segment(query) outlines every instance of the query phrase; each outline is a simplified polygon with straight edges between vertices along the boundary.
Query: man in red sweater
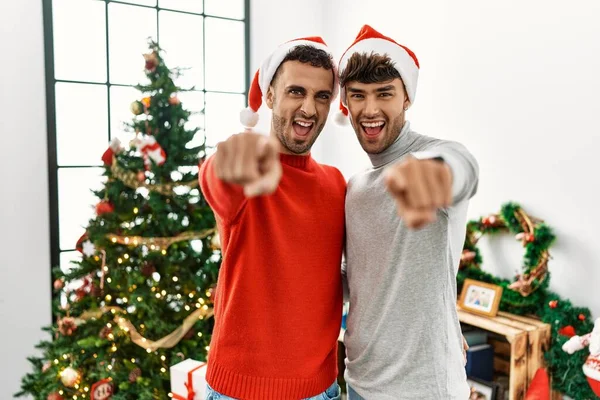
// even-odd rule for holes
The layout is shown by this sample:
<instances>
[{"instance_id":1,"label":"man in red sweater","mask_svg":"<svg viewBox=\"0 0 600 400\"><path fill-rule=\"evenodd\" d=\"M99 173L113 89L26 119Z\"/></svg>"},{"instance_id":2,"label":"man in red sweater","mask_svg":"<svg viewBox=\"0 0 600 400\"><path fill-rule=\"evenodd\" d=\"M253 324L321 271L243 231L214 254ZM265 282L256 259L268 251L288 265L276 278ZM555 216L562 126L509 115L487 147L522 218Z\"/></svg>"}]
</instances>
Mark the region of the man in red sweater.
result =
<instances>
[{"instance_id":1,"label":"man in red sweater","mask_svg":"<svg viewBox=\"0 0 600 400\"><path fill-rule=\"evenodd\" d=\"M241 113L244 126L251 127L257 123L256 113L263 100L272 111L270 135L259 135L246 131L220 143L215 154L202 165L199 178L202 192L215 213L221 238L223 258L215 297L215 320L207 371L208 399L292 399L340 399L340 390L337 384L337 344L342 312L342 290L340 268L344 237L345 180L338 169L316 163L310 155L311 147L323 128L338 87L335 64L322 38L310 37L287 42L270 55L256 74L249 92L249 108Z\"/></svg>"}]
</instances>

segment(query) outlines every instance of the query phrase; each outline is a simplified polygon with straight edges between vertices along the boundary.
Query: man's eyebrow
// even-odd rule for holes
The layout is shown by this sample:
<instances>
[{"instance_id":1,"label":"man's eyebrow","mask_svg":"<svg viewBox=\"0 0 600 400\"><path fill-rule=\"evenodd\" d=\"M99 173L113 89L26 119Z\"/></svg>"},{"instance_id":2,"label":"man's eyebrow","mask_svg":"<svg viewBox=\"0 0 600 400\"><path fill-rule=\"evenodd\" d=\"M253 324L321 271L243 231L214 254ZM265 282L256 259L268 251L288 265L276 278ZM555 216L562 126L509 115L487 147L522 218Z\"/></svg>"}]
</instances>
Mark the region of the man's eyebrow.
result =
<instances>
[{"instance_id":1,"label":"man's eyebrow","mask_svg":"<svg viewBox=\"0 0 600 400\"><path fill-rule=\"evenodd\" d=\"M286 88L287 91L293 90L298 91L304 93L306 92L306 89L304 87L296 85L291 85Z\"/></svg>"},{"instance_id":2,"label":"man's eyebrow","mask_svg":"<svg viewBox=\"0 0 600 400\"><path fill-rule=\"evenodd\" d=\"M392 85L389 85L376 89L377 92L381 92L393 90L396 88Z\"/></svg>"}]
</instances>

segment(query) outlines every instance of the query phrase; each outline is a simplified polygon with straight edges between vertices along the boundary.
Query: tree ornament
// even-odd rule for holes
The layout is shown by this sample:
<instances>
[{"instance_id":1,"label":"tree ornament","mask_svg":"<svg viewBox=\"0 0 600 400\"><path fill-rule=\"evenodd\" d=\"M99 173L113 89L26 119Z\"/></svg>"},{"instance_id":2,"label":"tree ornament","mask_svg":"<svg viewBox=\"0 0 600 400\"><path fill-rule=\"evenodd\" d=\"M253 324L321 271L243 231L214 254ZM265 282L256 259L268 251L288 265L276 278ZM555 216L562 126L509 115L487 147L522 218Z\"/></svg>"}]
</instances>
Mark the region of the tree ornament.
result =
<instances>
[{"instance_id":1,"label":"tree ornament","mask_svg":"<svg viewBox=\"0 0 600 400\"><path fill-rule=\"evenodd\" d=\"M47 397L47 400L64 400L64 396L63 398L58 392L52 392L54 393L50 393Z\"/></svg>"},{"instance_id":2,"label":"tree ornament","mask_svg":"<svg viewBox=\"0 0 600 400\"><path fill-rule=\"evenodd\" d=\"M144 105L141 101L137 100L133 102L132 102L130 106L130 108L131 112L135 115L140 115L144 113Z\"/></svg>"},{"instance_id":3,"label":"tree ornament","mask_svg":"<svg viewBox=\"0 0 600 400\"><path fill-rule=\"evenodd\" d=\"M150 53L144 54L145 64L145 69L149 72L153 72L155 71L159 61L158 58L157 53L154 51Z\"/></svg>"},{"instance_id":4,"label":"tree ornament","mask_svg":"<svg viewBox=\"0 0 600 400\"><path fill-rule=\"evenodd\" d=\"M64 279L63 278L59 278L54 281L53 286L56 291L61 290L65 285Z\"/></svg>"},{"instance_id":5,"label":"tree ornament","mask_svg":"<svg viewBox=\"0 0 600 400\"><path fill-rule=\"evenodd\" d=\"M77 328L77 324L74 318L70 317L62 317L58 322L58 331L64 336L70 336L74 333Z\"/></svg>"},{"instance_id":6,"label":"tree ornament","mask_svg":"<svg viewBox=\"0 0 600 400\"><path fill-rule=\"evenodd\" d=\"M553 309L557 308L558 304L558 301L556 300L552 300L548 303L549 305L549 307Z\"/></svg>"},{"instance_id":7,"label":"tree ornament","mask_svg":"<svg viewBox=\"0 0 600 400\"><path fill-rule=\"evenodd\" d=\"M138 377L142 376L142 372L140 368L136 368L132 370L129 375L129 382L131 383L135 383Z\"/></svg>"},{"instance_id":8,"label":"tree ornament","mask_svg":"<svg viewBox=\"0 0 600 400\"><path fill-rule=\"evenodd\" d=\"M100 216L104 214L114 212L114 208L113 204L109 201L107 200L103 200L96 205L96 212L98 216Z\"/></svg>"},{"instance_id":9,"label":"tree ornament","mask_svg":"<svg viewBox=\"0 0 600 400\"><path fill-rule=\"evenodd\" d=\"M71 367L67 367L66 369L62 371L60 375L61 379L61 382L67 387L72 387L76 385L80 378L80 375L78 371Z\"/></svg>"}]
</instances>

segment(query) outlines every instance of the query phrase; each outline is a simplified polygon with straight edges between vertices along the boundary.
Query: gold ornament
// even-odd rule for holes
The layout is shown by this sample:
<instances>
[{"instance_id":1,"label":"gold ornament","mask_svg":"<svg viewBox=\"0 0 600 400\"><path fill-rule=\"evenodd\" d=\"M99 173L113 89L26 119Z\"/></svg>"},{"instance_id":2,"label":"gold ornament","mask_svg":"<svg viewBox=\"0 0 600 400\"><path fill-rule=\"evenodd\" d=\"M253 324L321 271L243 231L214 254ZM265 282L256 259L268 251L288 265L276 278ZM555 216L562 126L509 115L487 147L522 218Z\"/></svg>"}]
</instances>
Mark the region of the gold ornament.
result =
<instances>
[{"instance_id":1,"label":"gold ornament","mask_svg":"<svg viewBox=\"0 0 600 400\"><path fill-rule=\"evenodd\" d=\"M159 193L166 196L172 195L174 187L186 186L192 189L198 186L198 181L196 180L185 182L174 182L162 184L146 184L145 180L140 180L138 172L127 171L118 165L116 158L114 158L111 168L112 175L121 181L127 186L133 189L137 189L141 187L147 188L150 191ZM134 142L135 138L131 141ZM131 146L135 146L135 142L134 144Z\"/></svg>"},{"instance_id":2,"label":"gold ornament","mask_svg":"<svg viewBox=\"0 0 600 400\"><path fill-rule=\"evenodd\" d=\"M61 382L67 387L71 387L75 386L80 379L80 375L78 371L71 367L68 367L62 371L60 375L61 379Z\"/></svg>"}]
</instances>

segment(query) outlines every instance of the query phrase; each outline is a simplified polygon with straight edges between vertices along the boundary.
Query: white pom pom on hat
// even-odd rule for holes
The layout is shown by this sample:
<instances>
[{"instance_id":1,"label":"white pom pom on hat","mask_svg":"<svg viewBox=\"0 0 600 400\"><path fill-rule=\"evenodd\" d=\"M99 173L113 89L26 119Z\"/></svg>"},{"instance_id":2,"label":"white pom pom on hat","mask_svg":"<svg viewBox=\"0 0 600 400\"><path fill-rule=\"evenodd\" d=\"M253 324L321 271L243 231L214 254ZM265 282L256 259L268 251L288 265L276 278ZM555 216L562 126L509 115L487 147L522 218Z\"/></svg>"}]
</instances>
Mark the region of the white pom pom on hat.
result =
<instances>
[{"instance_id":1,"label":"white pom pom on hat","mask_svg":"<svg viewBox=\"0 0 600 400\"><path fill-rule=\"evenodd\" d=\"M251 128L257 125L259 118L258 111L266 94L275 73L289 52L295 48L302 45L308 45L323 50L333 57L322 37L313 36L315 37L307 37L291 40L279 46L263 63L259 70L255 73L248 92L248 106L240 112L240 120L244 127ZM337 69L334 64L334 81L332 101L335 99L339 90L338 75Z\"/></svg>"}]
</instances>

